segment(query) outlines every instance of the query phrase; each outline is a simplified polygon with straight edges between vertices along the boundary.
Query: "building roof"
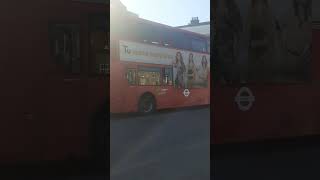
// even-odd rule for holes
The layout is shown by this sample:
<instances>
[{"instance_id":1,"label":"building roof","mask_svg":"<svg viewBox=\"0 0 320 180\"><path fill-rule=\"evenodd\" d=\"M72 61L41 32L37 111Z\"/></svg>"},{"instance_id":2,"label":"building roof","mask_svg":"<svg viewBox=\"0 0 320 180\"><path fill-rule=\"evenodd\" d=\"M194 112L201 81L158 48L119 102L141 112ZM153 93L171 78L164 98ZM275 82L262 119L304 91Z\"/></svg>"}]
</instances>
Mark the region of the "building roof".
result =
<instances>
[{"instance_id":1,"label":"building roof","mask_svg":"<svg viewBox=\"0 0 320 180\"><path fill-rule=\"evenodd\" d=\"M206 36L210 36L210 22L201 22L203 23L198 23L194 24L190 23L189 25L182 26L178 26L177 28L189 31L196 33L202 34Z\"/></svg>"},{"instance_id":2,"label":"building roof","mask_svg":"<svg viewBox=\"0 0 320 180\"><path fill-rule=\"evenodd\" d=\"M207 25L195 26L187 27L179 28L185 30L190 31L201 34L208 36L210 36L210 26L209 24Z\"/></svg>"},{"instance_id":3,"label":"building roof","mask_svg":"<svg viewBox=\"0 0 320 180\"><path fill-rule=\"evenodd\" d=\"M156 26L159 26L159 28L167 28L171 30L178 31L176 32L181 32L193 35L197 35L198 37L207 38L208 38L208 35L203 34L196 32L192 32L194 31L187 30L180 28L173 27L165 24L163 24L149 20L138 17L132 16L126 16L129 17L134 18L134 22L135 21L139 23L143 23L144 25L144 23Z\"/></svg>"},{"instance_id":4,"label":"building roof","mask_svg":"<svg viewBox=\"0 0 320 180\"><path fill-rule=\"evenodd\" d=\"M189 31L200 34L207 36L210 36L210 21L202 22L201 23L198 17L192 17L190 23L187 25L182 26L178 26L175 28L182 29L188 31Z\"/></svg>"},{"instance_id":5,"label":"building roof","mask_svg":"<svg viewBox=\"0 0 320 180\"><path fill-rule=\"evenodd\" d=\"M206 21L208 22L201 22L200 24L200 22L196 24L192 24L180 26L177 26L177 28L193 27L197 26L210 25L210 21Z\"/></svg>"}]
</instances>

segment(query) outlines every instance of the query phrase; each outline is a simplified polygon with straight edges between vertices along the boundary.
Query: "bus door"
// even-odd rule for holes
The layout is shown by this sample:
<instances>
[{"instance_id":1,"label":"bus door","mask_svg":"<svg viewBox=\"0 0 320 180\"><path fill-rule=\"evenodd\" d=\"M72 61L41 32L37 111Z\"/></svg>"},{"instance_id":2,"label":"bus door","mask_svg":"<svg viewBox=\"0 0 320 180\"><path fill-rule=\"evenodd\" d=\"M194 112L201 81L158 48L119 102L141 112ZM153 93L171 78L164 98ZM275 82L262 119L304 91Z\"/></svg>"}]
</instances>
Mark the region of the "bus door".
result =
<instances>
[{"instance_id":1,"label":"bus door","mask_svg":"<svg viewBox=\"0 0 320 180\"><path fill-rule=\"evenodd\" d=\"M59 137L65 137L61 139L66 145L66 147L75 148L82 148L78 146L82 143L75 139L83 131L80 129L86 125L84 119L85 118L81 112L85 112L87 103L84 97L86 97L87 84L86 79L83 75L81 64L85 54L81 52L82 35L85 33L80 28L82 24L76 23L56 23L50 25L50 36L51 54L57 66L57 74L53 77L57 77L57 85L52 81L54 91L51 95L56 97L51 101L59 101L56 103L52 102L50 103L55 104L59 107L51 108L52 117L58 115L61 117L55 117L55 126L59 125L59 130L52 128L55 132L53 134L59 133ZM77 152L77 149L69 150L72 152Z\"/></svg>"},{"instance_id":2,"label":"bus door","mask_svg":"<svg viewBox=\"0 0 320 180\"><path fill-rule=\"evenodd\" d=\"M89 107L94 108L90 110L93 110L100 107L96 107L106 102L109 97L109 78L110 66L109 51L110 47L109 40L109 32L107 31L109 23L107 22L108 18L107 14L95 14L89 16L89 63L88 61L89 67L89 77L88 81L89 86L88 99Z\"/></svg>"},{"instance_id":3,"label":"bus door","mask_svg":"<svg viewBox=\"0 0 320 180\"><path fill-rule=\"evenodd\" d=\"M89 14L88 31L89 38L88 47L89 52L88 55L88 65L89 69L88 84L87 104L89 112L89 122L87 128L89 131L89 143L90 150L98 161L104 162L106 157L105 156L105 141L107 122L105 121L107 117L102 117L107 115L109 102L109 75L110 69L109 50L110 48L108 27L109 23L108 21L109 17L104 13L100 14Z\"/></svg>"},{"instance_id":4,"label":"bus door","mask_svg":"<svg viewBox=\"0 0 320 180\"><path fill-rule=\"evenodd\" d=\"M175 99L176 95L175 94L174 84L173 77L173 70L172 66L166 66L162 68L162 83L160 87L157 92L157 96L161 97L157 99L162 102L160 103L165 107L175 107L177 103L177 102Z\"/></svg>"}]
</instances>

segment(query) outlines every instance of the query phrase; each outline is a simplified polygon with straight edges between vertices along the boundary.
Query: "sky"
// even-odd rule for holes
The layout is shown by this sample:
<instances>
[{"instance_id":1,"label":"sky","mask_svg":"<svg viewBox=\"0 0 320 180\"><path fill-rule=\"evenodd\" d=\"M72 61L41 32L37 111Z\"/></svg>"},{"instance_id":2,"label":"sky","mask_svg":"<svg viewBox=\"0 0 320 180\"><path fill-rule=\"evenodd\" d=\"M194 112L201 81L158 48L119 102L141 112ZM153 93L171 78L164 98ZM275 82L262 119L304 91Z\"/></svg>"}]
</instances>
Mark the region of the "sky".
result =
<instances>
[{"instance_id":1,"label":"sky","mask_svg":"<svg viewBox=\"0 0 320 180\"><path fill-rule=\"evenodd\" d=\"M192 17L198 17L201 22L210 21L210 0L120 0L127 8L127 10L132 12L138 14L140 18L141 18L164 24L171 26L180 26L189 24Z\"/></svg>"}]
</instances>

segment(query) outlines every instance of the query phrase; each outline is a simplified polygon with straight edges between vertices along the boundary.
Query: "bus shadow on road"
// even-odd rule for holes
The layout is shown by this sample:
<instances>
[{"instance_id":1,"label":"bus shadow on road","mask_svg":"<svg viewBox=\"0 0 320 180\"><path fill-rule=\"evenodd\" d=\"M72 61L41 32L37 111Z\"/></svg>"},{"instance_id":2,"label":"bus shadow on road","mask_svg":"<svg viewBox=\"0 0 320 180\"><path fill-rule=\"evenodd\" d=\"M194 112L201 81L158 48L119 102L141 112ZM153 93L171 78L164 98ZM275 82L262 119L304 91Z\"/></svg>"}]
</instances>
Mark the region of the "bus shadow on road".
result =
<instances>
[{"instance_id":1,"label":"bus shadow on road","mask_svg":"<svg viewBox=\"0 0 320 180\"><path fill-rule=\"evenodd\" d=\"M210 105L202 105L200 106L185 107L179 108L174 108L162 109L157 111L153 113L148 114L134 113L110 113L110 120L123 120L133 118L142 117L146 117L162 115L174 113L184 111L190 111L197 110L201 109L210 108Z\"/></svg>"}]
</instances>

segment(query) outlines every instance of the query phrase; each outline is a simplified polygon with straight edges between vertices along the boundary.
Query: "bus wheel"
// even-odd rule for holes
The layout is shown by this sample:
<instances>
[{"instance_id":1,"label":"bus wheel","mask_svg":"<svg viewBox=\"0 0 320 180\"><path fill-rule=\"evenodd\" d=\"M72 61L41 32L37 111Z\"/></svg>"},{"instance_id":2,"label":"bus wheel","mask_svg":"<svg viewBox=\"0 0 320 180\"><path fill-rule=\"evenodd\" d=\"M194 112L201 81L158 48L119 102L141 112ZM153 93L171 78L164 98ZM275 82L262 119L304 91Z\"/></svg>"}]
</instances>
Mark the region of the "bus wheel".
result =
<instances>
[{"instance_id":1,"label":"bus wheel","mask_svg":"<svg viewBox=\"0 0 320 180\"><path fill-rule=\"evenodd\" d=\"M144 95L140 98L138 110L139 110L139 113L146 114L148 114L154 112L156 108L156 102L154 97L150 94L146 94Z\"/></svg>"}]
</instances>

